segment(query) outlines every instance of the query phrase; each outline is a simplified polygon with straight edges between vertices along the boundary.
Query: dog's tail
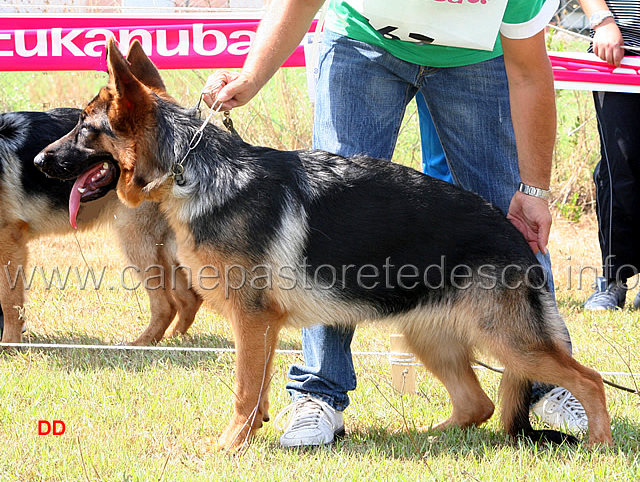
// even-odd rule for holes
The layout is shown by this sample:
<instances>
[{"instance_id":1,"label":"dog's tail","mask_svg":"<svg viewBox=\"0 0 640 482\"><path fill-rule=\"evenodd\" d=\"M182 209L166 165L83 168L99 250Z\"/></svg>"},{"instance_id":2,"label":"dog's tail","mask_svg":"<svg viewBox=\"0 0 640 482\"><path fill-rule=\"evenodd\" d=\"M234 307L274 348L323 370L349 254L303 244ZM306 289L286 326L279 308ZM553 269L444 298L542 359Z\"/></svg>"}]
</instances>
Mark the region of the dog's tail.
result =
<instances>
[{"instance_id":1,"label":"dog's tail","mask_svg":"<svg viewBox=\"0 0 640 482\"><path fill-rule=\"evenodd\" d=\"M578 439L571 435L558 431L545 429L541 430L536 430L532 427L529 416L530 401L532 392L532 381L523 378L506 369L503 374L500 388L503 406L502 415L502 422L507 433L514 438L524 438L536 442L560 444L564 443L573 445L578 443Z\"/></svg>"}]
</instances>

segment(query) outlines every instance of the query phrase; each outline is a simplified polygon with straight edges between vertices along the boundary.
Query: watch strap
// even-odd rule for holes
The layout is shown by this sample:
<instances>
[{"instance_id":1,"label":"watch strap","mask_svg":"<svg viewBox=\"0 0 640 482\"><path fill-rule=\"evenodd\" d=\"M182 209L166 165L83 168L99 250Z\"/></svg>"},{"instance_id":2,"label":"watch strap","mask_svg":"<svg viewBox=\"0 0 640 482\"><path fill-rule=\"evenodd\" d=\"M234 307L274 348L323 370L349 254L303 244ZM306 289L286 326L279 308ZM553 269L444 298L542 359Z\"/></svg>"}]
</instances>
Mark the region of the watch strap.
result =
<instances>
[{"instance_id":1,"label":"watch strap","mask_svg":"<svg viewBox=\"0 0 640 482\"><path fill-rule=\"evenodd\" d=\"M531 196L540 198L546 200L548 200L550 196L551 190L547 190L525 184L520 182L518 190L523 193Z\"/></svg>"},{"instance_id":2,"label":"watch strap","mask_svg":"<svg viewBox=\"0 0 640 482\"><path fill-rule=\"evenodd\" d=\"M614 17L610 11L606 10L598 10L591 15L590 20L590 29L594 29L602 23L605 19Z\"/></svg>"}]
</instances>

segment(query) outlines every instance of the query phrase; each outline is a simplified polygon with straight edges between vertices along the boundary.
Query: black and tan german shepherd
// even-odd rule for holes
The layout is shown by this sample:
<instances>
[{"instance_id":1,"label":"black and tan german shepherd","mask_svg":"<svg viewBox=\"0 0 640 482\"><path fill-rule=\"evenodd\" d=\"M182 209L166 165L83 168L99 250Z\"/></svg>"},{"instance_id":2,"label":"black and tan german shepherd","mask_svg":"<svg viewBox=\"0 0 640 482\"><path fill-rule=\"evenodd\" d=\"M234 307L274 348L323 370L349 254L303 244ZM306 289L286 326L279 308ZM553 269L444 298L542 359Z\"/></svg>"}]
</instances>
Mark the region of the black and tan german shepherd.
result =
<instances>
[{"instance_id":1,"label":"black and tan german shepherd","mask_svg":"<svg viewBox=\"0 0 640 482\"><path fill-rule=\"evenodd\" d=\"M113 162L104 164L100 178L92 184L86 179L86 186L72 196L73 181L61 181L47 177L33 165L33 158L47 145L71 131L78 121L82 110L63 108L42 112L13 112L0 114L0 315L4 314L4 328L0 327L3 343L20 343L23 326L21 311L25 301L24 279L17 272L27 264L27 242L47 234L70 233L72 225L81 229L110 224L115 228L122 248L131 265L136 267L151 280L158 280L158 284L147 283L151 312L150 326L132 343L147 344L159 341L165 334L185 333L193 321L202 299L190 289L183 275L178 274L170 288L168 284L161 285L159 275L169 275L177 263L175 237L156 203L143 203L138 209L130 209L120 203L113 191L119 172ZM175 317L177 322L168 329Z\"/></svg>"},{"instance_id":2,"label":"black and tan german shepherd","mask_svg":"<svg viewBox=\"0 0 640 482\"><path fill-rule=\"evenodd\" d=\"M121 200L133 208L148 200L159 203L177 237L179 261L194 273L208 273L208 284L196 286L205 300L232 322L237 350L237 378L234 393L234 416L218 440L219 449L239 447L267 420L269 374L279 331L284 325L307 326L319 323L352 327L370 320L395 322L418 358L445 384L454 407L451 416L436 427L480 425L491 417L495 406L482 389L470 365L476 347L493 355L506 366L502 380L502 420L508 434L558 442L570 439L560 432L532 430L527 409L533 379L566 387L582 402L588 415L590 444L611 444L611 433L602 380L598 373L579 364L568 353L560 317L542 271L525 240L503 214L477 196L397 164L365 157L346 158L315 150L287 152L252 145L200 119L167 96L158 72L136 42L131 46L128 63L112 40L108 45L109 82L87 106L73 131L38 154L35 164L50 175L64 179L77 179L105 158L113 159L120 173L116 190Z\"/></svg>"}]
</instances>

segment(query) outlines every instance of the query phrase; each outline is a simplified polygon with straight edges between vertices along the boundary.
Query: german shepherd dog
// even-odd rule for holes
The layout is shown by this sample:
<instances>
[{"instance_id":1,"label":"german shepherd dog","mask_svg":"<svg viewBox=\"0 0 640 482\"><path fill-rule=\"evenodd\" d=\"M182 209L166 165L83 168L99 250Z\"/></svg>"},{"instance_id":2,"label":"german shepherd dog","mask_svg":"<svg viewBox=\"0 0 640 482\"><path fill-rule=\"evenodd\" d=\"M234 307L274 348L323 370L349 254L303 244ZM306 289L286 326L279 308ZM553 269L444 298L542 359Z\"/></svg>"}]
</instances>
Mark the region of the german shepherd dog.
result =
<instances>
[{"instance_id":1,"label":"german shepherd dog","mask_svg":"<svg viewBox=\"0 0 640 482\"><path fill-rule=\"evenodd\" d=\"M452 401L452 415L435 428L478 426L490 418L495 406L483 391L470 365L476 347L493 355L505 365L501 386L503 425L510 435L561 442L573 439L561 432L532 430L527 412L533 379L567 387L585 407L589 421L589 443L611 444L610 424L601 375L575 361L568 352L561 319L546 284L544 273L524 238L501 212L475 195L401 165L365 157L346 158L316 150L282 151L249 145L233 135L199 119L193 110L184 109L167 96L157 70L135 41L129 51L130 66L113 40L107 47L109 81L85 109L73 131L44 150L36 159L36 165L51 176L72 180L95 168L96 159L113 158L121 172L116 186L119 198L132 208L148 200L159 203L177 237L178 259L194 273L208 273L209 282L196 285L204 300L231 321L237 350L237 374L233 417L218 439L218 449L239 448L268 418L268 382L279 331L284 325L307 326L319 323L352 327L363 321L394 321L421 362L444 383Z\"/></svg>"},{"instance_id":2,"label":"german shepherd dog","mask_svg":"<svg viewBox=\"0 0 640 482\"><path fill-rule=\"evenodd\" d=\"M150 300L151 318L149 327L132 343L142 345L160 341L177 313L177 319L168 334L183 333L189 328L201 303L199 296L189 288L184 275L178 275L172 289L160 289L160 275L170 276L172 266L177 265L175 237L157 203L143 203L138 209L130 209L120 203L113 191L119 173L115 164L110 161L100 169L103 173L98 180L85 179L86 187L70 196L74 182L51 179L34 167L33 160L36 154L49 144L72 130L81 115L81 109L55 109L45 112L11 112L0 115L0 302L4 315L4 329L0 326L3 343L20 343L23 326L21 312L25 299L24 279L19 275L19 269L27 264L27 242L47 234L71 233L69 205L71 209L71 225L84 229L99 225L113 224L117 233L123 250L131 265L138 267L151 280L158 280L158 285L146 283Z\"/></svg>"}]
</instances>

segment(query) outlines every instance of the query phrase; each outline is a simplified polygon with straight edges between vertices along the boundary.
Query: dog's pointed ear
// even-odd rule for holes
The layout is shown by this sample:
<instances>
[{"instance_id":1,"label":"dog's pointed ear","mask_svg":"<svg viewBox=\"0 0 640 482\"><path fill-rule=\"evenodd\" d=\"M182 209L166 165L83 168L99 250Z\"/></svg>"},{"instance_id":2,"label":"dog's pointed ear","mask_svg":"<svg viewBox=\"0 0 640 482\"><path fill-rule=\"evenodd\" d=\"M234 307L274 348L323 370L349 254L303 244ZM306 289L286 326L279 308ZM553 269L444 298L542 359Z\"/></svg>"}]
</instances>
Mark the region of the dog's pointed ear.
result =
<instances>
[{"instance_id":1,"label":"dog's pointed ear","mask_svg":"<svg viewBox=\"0 0 640 482\"><path fill-rule=\"evenodd\" d=\"M131 105L135 104L146 97L143 85L130 70L128 63L120 51L116 42L113 38L110 38L107 45L107 63L110 83L114 86L118 97L125 100Z\"/></svg>"},{"instance_id":2,"label":"dog's pointed ear","mask_svg":"<svg viewBox=\"0 0 640 482\"><path fill-rule=\"evenodd\" d=\"M127 59L130 65L129 67L134 76L144 84L149 87L166 93L166 88L158 70L143 50L142 45L136 38L130 46L129 51L127 55Z\"/></svg>"}]
</instances>

